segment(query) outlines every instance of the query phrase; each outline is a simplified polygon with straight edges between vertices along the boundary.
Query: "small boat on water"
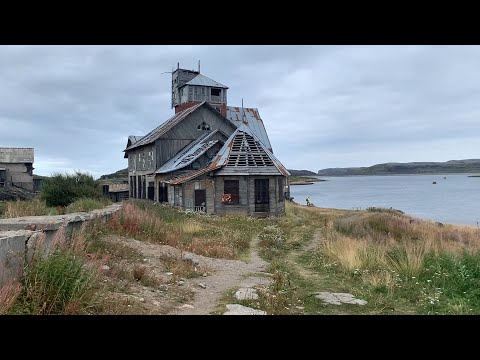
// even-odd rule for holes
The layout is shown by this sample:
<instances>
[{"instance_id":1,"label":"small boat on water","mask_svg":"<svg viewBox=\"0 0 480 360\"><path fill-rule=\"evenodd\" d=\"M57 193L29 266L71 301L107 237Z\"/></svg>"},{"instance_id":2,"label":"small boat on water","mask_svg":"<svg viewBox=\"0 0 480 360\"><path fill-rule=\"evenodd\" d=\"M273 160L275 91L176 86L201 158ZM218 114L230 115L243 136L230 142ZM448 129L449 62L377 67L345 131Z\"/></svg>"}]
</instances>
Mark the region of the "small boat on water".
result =
<instances>
[{"instance_id":1,"label":"small boat on water","mask_svg":"<svg viewBox=\"0 0 480 360\"><path fill-rule=\"evenodd\" d=\"M434 180L432 184L436 184L436 182Z\"/></svg>"}]
</instances>

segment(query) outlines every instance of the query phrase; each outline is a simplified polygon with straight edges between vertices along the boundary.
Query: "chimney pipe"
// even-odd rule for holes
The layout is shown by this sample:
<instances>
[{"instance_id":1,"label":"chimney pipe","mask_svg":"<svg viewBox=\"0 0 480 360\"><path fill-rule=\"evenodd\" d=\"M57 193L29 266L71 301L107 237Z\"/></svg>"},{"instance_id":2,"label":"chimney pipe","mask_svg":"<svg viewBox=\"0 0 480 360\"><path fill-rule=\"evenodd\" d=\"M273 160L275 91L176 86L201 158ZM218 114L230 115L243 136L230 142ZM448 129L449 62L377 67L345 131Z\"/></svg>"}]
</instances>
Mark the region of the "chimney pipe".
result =
<instances>
[{"instance_id":1,"label":"chimney pipe","mask_svg":"<svg viewBox=\"0 0 480 360\"><path fill-rule=\"evenodd\" d=\"M198 62L198 71L200 74L200 59Z\"/></svg>"},{"instance_id":2,"label":"chimney pipe","mask_svg":"<svg viewBox=\"0 0 480 360\"><path fill-rule=\"evenodd\" d=\"M179 61L177 64L177 71L179 68Z\"/></svg>"}]
</instances>

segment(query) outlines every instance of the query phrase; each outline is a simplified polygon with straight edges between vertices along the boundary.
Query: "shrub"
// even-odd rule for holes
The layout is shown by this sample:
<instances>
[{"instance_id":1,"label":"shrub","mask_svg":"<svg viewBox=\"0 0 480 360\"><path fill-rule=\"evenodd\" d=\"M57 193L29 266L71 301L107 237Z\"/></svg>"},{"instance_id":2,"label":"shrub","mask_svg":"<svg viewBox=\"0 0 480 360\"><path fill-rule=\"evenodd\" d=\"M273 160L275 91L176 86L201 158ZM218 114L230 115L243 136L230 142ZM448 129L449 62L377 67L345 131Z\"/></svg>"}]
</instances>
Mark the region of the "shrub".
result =
<instances>
[{"instance_id":1,"label":"shrub","mask_svg":"<svg viewBox=\"0 0 480 360\"><path fill-rule=\"evenodd\" d=\"M90 174L84 173L78 171L73 174L64 173L66 174L57 173L45 181L42 189L41 196L46 202L47 206L67 206L72 203L81 198L91 198L98 199L102 197L99 186L98 185Z\"/></svg>"}]
</instances>

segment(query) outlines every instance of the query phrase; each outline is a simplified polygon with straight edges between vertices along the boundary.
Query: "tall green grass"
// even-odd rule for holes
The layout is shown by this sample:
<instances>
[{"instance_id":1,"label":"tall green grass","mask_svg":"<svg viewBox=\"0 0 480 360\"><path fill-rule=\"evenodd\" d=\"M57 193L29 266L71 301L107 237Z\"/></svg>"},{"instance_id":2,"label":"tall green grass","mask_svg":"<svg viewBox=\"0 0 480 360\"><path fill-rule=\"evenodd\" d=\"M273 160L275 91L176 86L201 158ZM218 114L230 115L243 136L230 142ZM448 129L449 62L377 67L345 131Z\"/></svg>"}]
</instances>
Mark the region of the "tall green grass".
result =
<instances>
[{"instance_id":1,"label":"tall green grass","mask_svg":"<svg viewBox=\"0 0 480 360\"><path fill-rule=\"evenodd\" d=\"M13 313L40 314L71 314L88 313L88 309L94 305L96 297L96 288L99 271L99 265L94 261L87 261L85 249L84 227L78 232L74 232L71 239L67 238L63 229L59 230L53 241L49 255L45 257L43 249L37 249L30 263L26 266L22 283L22 292L17 302L13 308Z\"/></svg>"}]
</instances>

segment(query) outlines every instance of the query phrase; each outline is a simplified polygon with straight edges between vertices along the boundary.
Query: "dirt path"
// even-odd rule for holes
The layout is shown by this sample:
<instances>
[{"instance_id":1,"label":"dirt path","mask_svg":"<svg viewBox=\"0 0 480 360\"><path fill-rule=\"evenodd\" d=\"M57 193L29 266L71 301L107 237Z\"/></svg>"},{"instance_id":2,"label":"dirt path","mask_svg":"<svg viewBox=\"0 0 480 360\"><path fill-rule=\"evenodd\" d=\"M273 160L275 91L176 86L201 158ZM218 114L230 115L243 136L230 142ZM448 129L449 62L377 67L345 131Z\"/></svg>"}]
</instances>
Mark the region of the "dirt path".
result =
<instances>
[{"instance_id":1,"label":"dirt path","mask_svg":"<svg viewBox=\"0 0 480 360\"><path fill-rule=\"evenodd\" d=\"M215 308L224 292L231 288L252 285L252 283L260 283L252 278L246 279L251 273L257 273L265 271L268 263L259 257L257 247L258 239L255 238L251 246L250 260L248 263L237 260L229 260L208 258L192 254L193 259L215 271L213 275L197 280L192 280L191 286L193 291L195 292L194 299L190 304L194 308L180 309L175 314L188 315L205 315L211 313ZM207 285L205 289L199 287L198 282Z\"/></svg>"},{"instance_id":2,"label":"dirt path","mask_svg":"<svg viewBox=\"0 0 480 360\"><path fill-rule=\"evenodd\" d=\"M188 315L206 315L214 311L221 297L227 290L235 287L250 286L268 283L268 278L262 277L270 274L262 274L266 269L269 264L258 256L258 239L256 238L252 241L249 262L212 258L207 257L187 252L182 253L179 249L166 245L159 245L136 240L116 237L115 241L123 244L141 253L144 258L145 263L155 269L163 269L162 261L162 257L167 256L183 257L183 259L189 259L200 268L208 269L208 276L189 279L185 279L181 290L191 291L194 295L193 300L168 312L169 314ZM137 296L144 296L140 294Z\"/></svg>"}]
</instances>

